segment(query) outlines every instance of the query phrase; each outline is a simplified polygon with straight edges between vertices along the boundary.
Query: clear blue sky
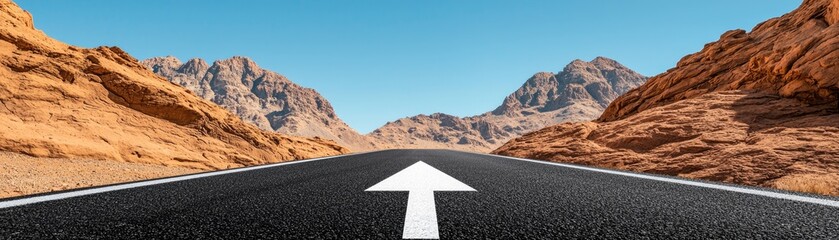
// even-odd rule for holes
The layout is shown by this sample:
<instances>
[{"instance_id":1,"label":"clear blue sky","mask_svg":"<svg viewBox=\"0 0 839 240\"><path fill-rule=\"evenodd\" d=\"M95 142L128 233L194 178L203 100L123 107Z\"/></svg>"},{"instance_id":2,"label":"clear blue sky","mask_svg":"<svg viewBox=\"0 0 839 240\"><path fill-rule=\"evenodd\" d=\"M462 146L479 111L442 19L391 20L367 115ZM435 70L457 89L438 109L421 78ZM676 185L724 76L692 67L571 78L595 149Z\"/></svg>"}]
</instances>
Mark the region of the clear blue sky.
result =
<instances>
[{"instance_id":1,"label":"clear blue sky","mask_svg":"<svg viewBox=\"0 0 839 240\"><path fill-rule=\"evenodd\" d=\"M175 1L153 0L131 1L93 0L77 1L28 0L17 2L34 15L35 25L53 37L71 44L86 47L105 45L119 46L139 59L157 56L173 55L183 60L196 57L211 61L237 55L251 57L262 67L285 75L298 84L316 89L330 101L341 118L363 134L397 118L424 113L443 112L460 116L476 115L491 110L534 73L541 71L555 72L574 59L589 60L601 55L615 59L645 75L654 75L673 67L682 56L700 50L705 43L717 40L724 31L739 28L749 30L758 22L792 11L802 1L730 0L680 1L660 0L632 1L426 0L422 1L382 0L322 1Z\"/></svg>"}]
</instances>

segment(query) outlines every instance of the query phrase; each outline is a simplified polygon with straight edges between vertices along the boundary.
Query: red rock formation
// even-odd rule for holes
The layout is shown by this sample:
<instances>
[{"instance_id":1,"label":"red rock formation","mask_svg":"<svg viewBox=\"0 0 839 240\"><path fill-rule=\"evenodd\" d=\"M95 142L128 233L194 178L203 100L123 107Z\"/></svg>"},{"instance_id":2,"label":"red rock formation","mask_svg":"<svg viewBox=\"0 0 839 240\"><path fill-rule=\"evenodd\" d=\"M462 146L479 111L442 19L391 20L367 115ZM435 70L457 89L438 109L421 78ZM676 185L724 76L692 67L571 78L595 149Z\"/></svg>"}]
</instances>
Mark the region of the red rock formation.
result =
<instances>
[{"instance_id":1,"label":"red rock formation","mask_svg":"<svg viewBox=\"0 0 839 240\"><path fill-rule=\"evenodd\" d=\"M839 43L839 29L836 24L839 13L839 2L828 0L807 0L797 10L778 18L771 19L758 25L750 33L743 30L732 30L724 33L718 41L707 44L700 52L685 56L679 62L676 67L650 79L647 84L629 92L614 101L599 119L601 121L613 121L655 107L698 96L705 93L729 90L759 90L787 97L793 97L811 104L819 104L827 102L835 102L839 96L839 51L836 51Z\"/></svg>"},{"instance_id":2,"label":"red rock formation","mask_svg":"<svg viewBox=\"0 0 839 240\"><path fill-rule=\"evenodd\" d=\"M196 97L183 88L154 75L132 57L117 47L104 47L85 49L67 45L51 38L35 28L30 15L9 0L0 0L0 124L0 150L23 153L40 157L81 157L107 160L181 166L203 169L217 169L337 154L347 152L344 148L326 140L291 137L265 132L243 122L222 108Z\"/></svg>"},{"instance_id":3,"label":"red rock formation","mask_svg":"<svg viewBox=\"0 0 839 240\"><path fill-rule=\"evenodd\" d=\"M494 151L498 154L583 164L727 182L825 194L839 195L839 116L836 103L839 86L839 16L839 2L834 0L807 0L793 12L760 24L748 33L742 30L728 31L716 42L707 44L702 51L684 57L673 69L652 78L645 84L616 99L596 122L555 125L514 139Z\"/></svg>"}]
</instances>

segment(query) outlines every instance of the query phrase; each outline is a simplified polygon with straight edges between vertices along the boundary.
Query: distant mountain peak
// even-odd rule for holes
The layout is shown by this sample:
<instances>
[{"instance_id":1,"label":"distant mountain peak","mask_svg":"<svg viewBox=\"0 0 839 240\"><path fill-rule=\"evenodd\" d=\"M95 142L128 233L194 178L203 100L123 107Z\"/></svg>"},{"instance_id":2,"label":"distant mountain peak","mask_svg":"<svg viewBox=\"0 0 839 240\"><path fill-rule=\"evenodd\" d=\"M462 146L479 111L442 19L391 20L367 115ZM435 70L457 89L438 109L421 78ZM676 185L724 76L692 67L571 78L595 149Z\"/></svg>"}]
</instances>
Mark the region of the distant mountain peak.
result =
<instances>
[{"instance_id":1,"label":"distant mountain peak","mask_svg":"<svg viewBox=\"0 0 839 240\"><path fill-rule=\"evenodd\" d=\"M203 59L199 58L193 58L189 60L183 65L201 66L209 66L207 62Z\"/></svg>"},{"instance_id":2,"label":"distant mountain peak","mask_svg":"<svg viewBox=\"0 0 839 240\"><path fill-rule=\"evenodd\" d=\"M577 59L566 65L561 72L555 74L546 72L537 73L527 81L515 92L507 97L502 104L491 113L498 115L518 115L524 109L536 108L537 111L549 111L573 104L577 101L592 101L604 107L615 98L621 94L643 83L647 78L620 64L616 61L605 57L598 57L590 62Z\"/></svg>"},{"instance_id":3,"label":"distant mountain peak","mask_svg":"<svg viewBox=\"0 0 839 240\"><path fill-rule=\"evenodd\" d=\"M214 64L231 64L250 65L256 65L256 64L253 60L248 57L244 56L232 56L232 57L225 59L221 59L214 61Z\"/></svg>"},{"instance_id":4,"label":"distant mountain peak","mask_svg":"<svg viewBox=\"0 0 839 240\"><path fill-rule=\"evenodd\" d=\"M160 57L156 57L145 60L148 64L147 65L151 70L162 68L171 68L176 67L182 65L181 61L177 58L173 56L169 55L171 56Z\"/></svg>"},{"instance_id":5,"label":"distant mountain peak","mask_svg":"<svg viewBox=\"0 0 839 240\"><path fill-rule=\"evenodd\" d=\"M594 73L598 71L602 71L616 69L620 69L632 75L641 75L636 73L627 67L623 65L617 61L606 57L599 56L590 61L585 61L578 59L576 59L565 66L562 71L565 72L590 72Z\"/></svg>"},{"instance_id":6,"label":"distant mountain peak","mask_svg":"<svg viewBox=\"0 0 839 240\"><path fill-rule=\"evenodd\" d=\"M181 63L180 59L179 59L176 57L171 55L167 55L167 56L160 58L161 60L166 61L177 63Z\"/></svg>"},{"instance_id":7,"label":"distant mountain peak","mask_svg":"<svg viewBox=\"0 0 839 240\"><path fill-rule=\"evenodd\" d=\"M187 74L195 75L197 74L201 74L204 72L206 72L209 67L209 66L205 60L198 58L192 58L178 68L178 71Z\"/></svg>"},{"instance_id":8,"label":"distant mountain peak","mask_svg":"<svg viewBox=\"0 0 839 240\"><path fill-rule=\"evenodd\" d=\"M598 65L598 64L611 65L621 65L620 63L613 59L601 56L598 56L591 61L591 63Z\"/></svg>"},{"instance_id":9,"label":"distant mountain peak","mask_svg":"<svg viewBox=\"0 0 839 240\"><path fill-rule=\"evenodd\" d=\"M345 146L349 146L355 150L372 149L372 143L352 129L336 115L330 103L315 90L299 86L280 74L263 69L248 57L235 56L230 58L217 60L210 66L203 59L195 58L179 66L169 57L150 58L141 62L156 73L190 90L197 95L213 102L229 110L244 120L264 129L294 135L331 139Z\"/></svg>"},{"instance_id":10,"label":"distant mountain peak","mask_svg":"<svg viewBox=\"0 0 839 240\"><path fill-rule=\"evenodd\" d=\"M210 68L223 68L243 73L249 75L263 74L269 72L264 70L252 60L250 58L242 56L235 56L225 59L216 60ZM279 76L283 75L277 74Z\"/></svg>"},{"instance_id":11,"label":"distant mountain peak","mask_svg":"<svg viewBox=\"0 0 839 240\"><path fill-rule=\"evenodd\" d=\"M640 85L645 81L645 77L627 68L614 60L599 56L590 62L577 59L571 62L559 73L539 72L531 76L518 90L506 97L501 106L490 112L476 116L463 118L441 113L403 118L386 124L368 135L392 147L425 148L449 148L478 151L488 151L517 136L547 126L563 122L590 120L596 118L610 101L630 88Z\"/></svg>"}]
</instances>

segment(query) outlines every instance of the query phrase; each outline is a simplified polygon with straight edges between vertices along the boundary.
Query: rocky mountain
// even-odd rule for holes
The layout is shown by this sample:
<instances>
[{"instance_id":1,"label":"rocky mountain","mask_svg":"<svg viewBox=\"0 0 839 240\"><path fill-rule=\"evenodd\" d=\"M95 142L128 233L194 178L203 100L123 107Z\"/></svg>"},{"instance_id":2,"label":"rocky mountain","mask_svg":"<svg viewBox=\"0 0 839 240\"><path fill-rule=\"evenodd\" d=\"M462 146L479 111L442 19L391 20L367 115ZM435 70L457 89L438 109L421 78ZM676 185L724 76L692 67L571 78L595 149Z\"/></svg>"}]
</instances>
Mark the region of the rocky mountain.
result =
<instances>
[{"instance_id":1,"label":"rocky mountain","mask_svg":"<svg viewBox=\"0 0 839 240\"><path fill-rule=\"evenodd\" d=\"M377 140L384 146L391 148L444 148L483 152L489 152L510 139L531 131L562 122L591 120L595 118L618 96L642 84L647 78L615 61L604 57L598 57L589 62L578 60L571 62L559 73L540 72L531 77L517 90L504 99L503 103L494 110L477 116L463 118L439 113L428 115L419 115L390 122L367 136Z\"/></svg>"},{"instance_id":2,"label":"rocky mountain","mask_svg":"<svg viewBox=\"0 0 839 240\"><path fill-rule=\"evenodd\" d=\"M262 129L296 136L319 137L333 140L354 150L368 150L374 147L371 142L351 128L337 116L329 102L315 90L299 86L280 74L260 68L253 60L243 57L237 57L213 62L211 66L201 59L192 59L183 63L175 57L155 57L140 62L149 69L172 82L182 86L199 96L215 103Z\"/></svg>"},{"instance_id":3,"label":"rocky mountain","mask_svg":"<svg viewBox=\"0 0 839 240\"><path fill-rule=\"evenodd\" d=\"M596 122L562 124L546 128L510 141L493 152L498 154L609 167L622 169L825 194L839 195L839 64L839 0L805 0L799 8L787 14L761 23L748 32L741 30L728 31L717 41L706 45L701 51L682 58L675 68L652 78L645 84L616 99Z\"/></svg>"},{"instance_id":4,"label":"rocky mountain","mask_svg":"<svg viewBox=\"0 0 839 240\"><path fill-rule=\"evenodd\" d=\"M32 16L9 0L0 0L0 94L0 150L21 153L38 157L85 158L116 162L144 163L205 169L218 169L344 153L346 149L331 141L288 136L261 131L215 104L196 97L185 89L157 76L117 46L86 49L68 45L51 38L34 28Z\"/></svg>"},{"instance_id":5,"label":"rocky mountain","mask_svg":"<svg viewBox=\"0 0 839 240\"><path fill-rule=\"evenodd\" d=\"M615 97L643 83L645 78L613 60L599 56L590 62L577 60L567 65L563 71L557 74L544 72L535 74L519 89L505 99L501 106L493 111L477 116L462 118L444 114L420 115L391 122L365 136L357 133L337 116L328 101L312 89L300 87L281 75L261 68L248 58L238 57L217 61L211 65L200 59L192 59L184 63L173 57L157 57L140 62L154 72L187 89L199 96L226 108L243 119L263 129L287 134L330 139L356 150L364 150L388 148L449 148L472 151L487 152L499 146L506 141L527 132L561 122L590 120L596 118Z\"/></svg>"}]
</instances>

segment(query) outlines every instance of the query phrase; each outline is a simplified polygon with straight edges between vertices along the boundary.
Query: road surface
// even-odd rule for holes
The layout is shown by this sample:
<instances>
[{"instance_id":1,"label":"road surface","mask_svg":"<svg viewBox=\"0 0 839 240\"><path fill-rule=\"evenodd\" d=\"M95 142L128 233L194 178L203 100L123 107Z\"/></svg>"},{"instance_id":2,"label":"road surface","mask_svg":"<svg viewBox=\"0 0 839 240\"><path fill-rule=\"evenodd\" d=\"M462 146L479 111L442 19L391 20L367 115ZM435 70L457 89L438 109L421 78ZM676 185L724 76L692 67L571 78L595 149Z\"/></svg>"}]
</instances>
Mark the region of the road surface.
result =
<instances>
[{"instance_id":1,"label":"road surface","mask_svg":"<svg viewBox=\"0 0 839 240\"><path fill-rule=\"evenodd\" d=\"M551 164L486 155L444 150L389 150L333 158L269 166L207 176L196 175L188 179L155 184L99 189L94 188L82 193L77 192L0 200L0 239L104 238L113 239L218 239L301 239L402 239L407 224L428 224L432 215L436 216L436 237L443 239L467 239L650 238L739 238L839 239L839 205L835 198L814 197L770 190L690 181L674 178ZM447 184L451 191L419 192L427 184ZM409 191L400 191L402 186L410 188L413 213L408 213ZM405 186L399 181L414 181ZM453 179L438 180L448 175Z\"/></svg>"}]
</instances>

